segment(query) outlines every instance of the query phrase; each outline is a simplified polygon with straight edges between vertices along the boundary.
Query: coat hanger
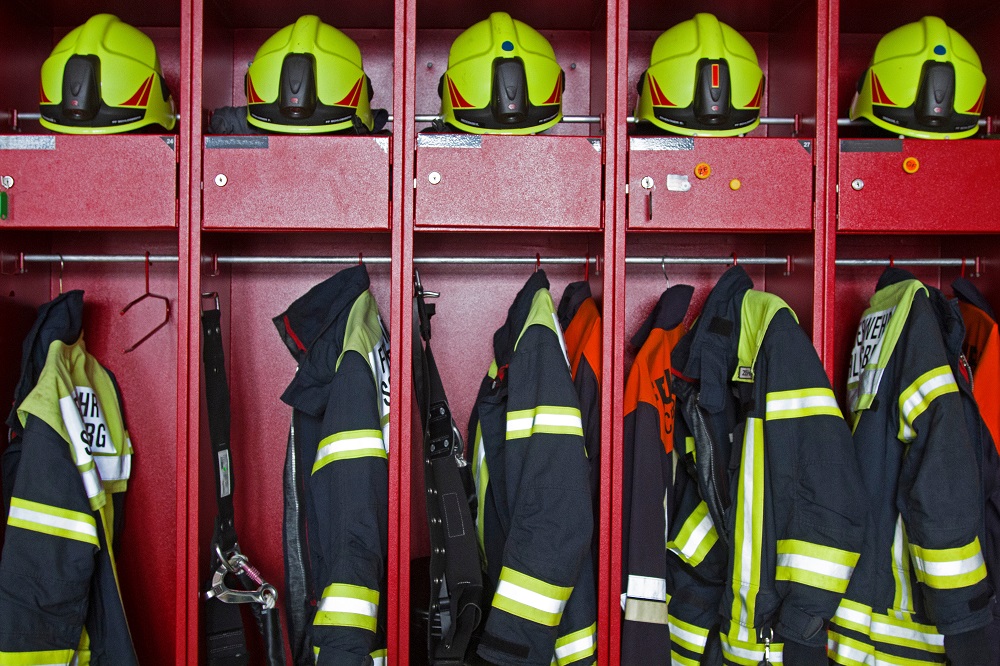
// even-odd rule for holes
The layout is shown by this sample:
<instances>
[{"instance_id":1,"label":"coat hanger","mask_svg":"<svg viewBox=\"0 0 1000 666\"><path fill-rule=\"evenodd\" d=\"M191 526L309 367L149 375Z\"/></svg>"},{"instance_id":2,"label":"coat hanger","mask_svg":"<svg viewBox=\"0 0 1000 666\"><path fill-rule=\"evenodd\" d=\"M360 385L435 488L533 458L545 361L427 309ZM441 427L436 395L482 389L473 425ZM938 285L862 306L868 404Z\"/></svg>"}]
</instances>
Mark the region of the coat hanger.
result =
<instances>
[{"instance_id":1,"label":"coat hanger","mask_svg":"<svg viewBox=\"0 0 1000 666\"><path fill-rule=\"evenodd\" d=\"M152 298L162 300L165 306L165 315L163 321L156 326L131 346L123 350L123 353L128 353L133 351L146 341L169 322L170 312L170 301L168 297L156 294L150 292L149 283L150 261L150 255L148 251L145 254L145 293L133 300L121 309L120 315L125 315L127 311L142 301L148 298Z\"/></svg>"}]
</instances>

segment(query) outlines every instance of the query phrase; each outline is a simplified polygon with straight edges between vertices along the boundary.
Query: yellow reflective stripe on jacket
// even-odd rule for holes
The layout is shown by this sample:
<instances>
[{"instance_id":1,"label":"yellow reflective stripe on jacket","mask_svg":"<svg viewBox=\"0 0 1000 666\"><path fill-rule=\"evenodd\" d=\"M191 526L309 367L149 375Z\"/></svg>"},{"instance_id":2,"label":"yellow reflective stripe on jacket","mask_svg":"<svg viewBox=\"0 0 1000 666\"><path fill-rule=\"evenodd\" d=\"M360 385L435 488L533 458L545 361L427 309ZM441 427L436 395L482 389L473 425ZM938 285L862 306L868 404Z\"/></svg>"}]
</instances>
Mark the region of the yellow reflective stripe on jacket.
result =
<instances>
[{"instance_id":1,"label":"yellow reflective stripe on jacket","mask_svg":"<svg viewBox=\"0 0 1000 666\"><path fill-rule=\"evenodd\" d=\"M755 616L756 598L759 587L763 531L764 485L763 420L751 417L746 421L739 480L739 493L734 499L736 511L735 522L732 588L734 597L731 612L730 637L736 641L749 642Z\"/></svg>"},{"instance_id":2,"label":"yellow reflective stripe on jacket","mask_svg":"<svg viewBox=\"0 0 1000 666\"><path fill-rule=\"evenodd\" d=\"M909 547L911 559L918 581L936 589L952 589L969 586L983 580L986 575L986 568L977 536L973 542L961 547L942 549L923 548L911 543Z\"/></svg>"},{"instance_id":3,"label":"yellow reflective stripe on jacket","mask_svg":"<svg viewBox=\"0 0 1000 666\"><path fill-rule=\"evenodd\" d=\"M373 651L370 655L373 661L373 666L385 666L386 662L387 654L387 649L381 649L379 650Z\"/></svg>"},{"instance_id":4,"label":"yellow reflective stripe on jacket","mask_svg":"<svg viewBox=\"0 0 1000 666\"><path fill-rule=\"evenodd\" d=\"M582 659L592 656L596 651L596 641L597 627L596 622L586 628L556 639L554 661L559 666L566 666Z\"/></svg>"},{"instance_id":5,"label":"yellow reflective stripe on jacket","mask_svg":"<svg viewBox=\"0 0 1000 666\"><path fill-rule=\"evenodd\" d=\"M700 661L692 659L672 650L671 653L671 666L700 666Z\"/></svg>"},{"instance_id":6,"label":"yellow reflective stripe on jacket","mask_svg":"<svg viewBox=\"0 0 1000 666\"><path fill-rule=\"evenodd\" d=\"M827 415L843 418L841 411L832 390L825 388L812 388L766 393L766 420L774 420L807 417L808 416Z\"/></svg>"},{"instance_id":7,"label":"yellow reflective stripe on jacket","mask_svg":"<svg viewBox=\"0 0 1000 666\"><path fill-rule=\"evenodd\" d=\"M65 665L70 663L74 656L74 650L68 649L66 650L56 650L21 652L6 652L0 651L0 666L46 666Z\"/></svg>"},{"instance_id":8,"label":"yellow reflective stripe on jacket","mask_svg":"<svg viewBox=\"0 0 1000 666\"><path fill-rule=\"evenodd\" d=\"M675 539L670 541L666 545L667 549L675 553L691 566L698 566L718 540L718 534L708 510L707 504L702 500L688 517L682 525Z\"/></svg>"},{"instance_id":9,"label":"yellow reflective stripe on jacket","mask_svg":"<svg viewBox=\"0 0 1000 666\"><path fill-rule=\"evenodd\" d=\"M669 634L672 645L677 645L699 655L703 655L709 638L709 630L681 620L671 615L668 615Z\"/></svg>"},{"instance_id":10,"label":"yellow reflective stripe on jacket","mask_svg":"<svg viewBox=\"0 0 1000 666\"><path fill-rule=\"evenodd\" d=\"M53 506L14 497L13 496L7 522L10 526L83 542L99 548L99 543L96 522L91 514L68 510Z\"/></svg>"},{"instance_id":11,"label":"yellow reflective stripe on jacket","mask_svg":"<svg viewBox=\"0 0 1000 666\"><path fill-rule=\"evenodd\" d=\"M726 660L741 666L759 666L765 657L764 646L751 641L735 639L731 636L721 635L722 651ZM783 643L771 643L768 656L768 663L774 665L783 664ZM797 666L793 663L788 666Z\"/></svg>"},{"instance_id":12,"label":"yellow reflective stripe on jacket","mask_svg":"<svg viewBox=\"0 0 1000 666\"><path fill-rule=\"evenodd\" d=\"M958 392L958 387L953 375L949 366L940 366L921 375L906 389L902 392L899 398L899 412L900 422L898 438L905 443L912 442L917 435L913 425L915 421L928 407L935 398L948 393Z\"/></svg>"},{"instance_id":13,"label":"yellow reflective stripe on jacket","mask_svg":"<svg viewBox=\"0 0 1000 666\"><path fill-rule=\"evenodd\" d=\"M894 579L895 590L894 595L894 608L909 615L913 610L913 606L911 586L909 548L905 530L902 520L902 516L898 516L897 519L892 547L892 562L891 566Z\"/></svg>"},{"instance_id":14,"label":"yellow reflective stripe on jacket","mask_svg":"<svg viewBox=\"0 0 1000 666\"><path fill-rule=\"evenodd\" d=\"M479 547L484 566L486 565L484 530L485 500L490 477L485 455L485 446L481 431L481 424L477 423L475 442L473 453L473 470L474 480L477 492L477 508L476 527Z\"/></svg>"},{"instance_id":15,"label":"yellow reflective stripe on jacket","mask_svg":"<svg viewBox=\"0 0 1000 666\"><path fill-rule=\"evenodd\" d=\"M326 465L335 461L365 457L387 458L381 431L372 429L361 429L363 430L344 431L327 436L319 442L316 459L312 471L313 475Z\"/></svg>"},{"instance_id":16,"label":"yellow reflective stripe on jacket","mask_svg":"<svg viewBox=\"0 0 1000 666\"><path fill-rule=\"evenodd\" d=\"M777 540L777 560L776 579L799 583L842 594L846 591L851 576L859 558L859 554L827 546L799 540Z\"/></svg>"},{"instance_id":17,"label":"yellow reflective stripe on jacket","mask_svg":"<svg viewBox=\"0 0 1000 666\"><path fill-rule=\"evenodd\" d=\"M944 654L944 637L932 626L873 612L871 607L843 598L832 620L833 626L849 629L871 638L873 642L893 645L920 650L933 654Z\"/></svg>"},{"instance_id":18,"label":"yellow reflective stripe on jacket","mask_svg":"<svg viewBox=\"0 0 1000 666\"><path fill-rule=\"evenodd\" d=\"M577 408L561 406L540 406L533 409L512 411L507 413L507 426L506 439L511 440L529 437L536 433L561 434L583 436L581 412Z\"/></svg>"},{"instance_id":19,"label":"yellow reflective stripe on jacket","mask_svg":"<svg viewBox=\"0 0 1000 666\"><path fill-rule=\"evenodd\" d=\"M547 626L558 626L567 602L574 587L562 587L554 585L504 566L500 574L499 581L492 603L493 607L525 619Z\"/></svg>"},{"instance_id":20,"label":"yellow reflective stripe on jacket","mask_svg":"<svg viewBox=\"0 0 1000 666\"><path fill-rule=\"evenodd\" d=\"M334 583L327 586L319 603L314 621L314 625L355 627L375 632L377 624L379 595L379 591L351 584Z\"/></svg>"},{"instance_id":21,"label":"yellow reflective stripe on jacket","mask_svg":"<svg viewBox=\"0 0 1000 666\"><path fill-rule=\"evenodd\" d=\"M846 666L934 666L945 663L944 654L940 655L925 653L925 659L902 657L879 650L875 646L856 639L845 636L831 629L828 633L828 657L834 663Z\"/></svg>"}]
</instances>

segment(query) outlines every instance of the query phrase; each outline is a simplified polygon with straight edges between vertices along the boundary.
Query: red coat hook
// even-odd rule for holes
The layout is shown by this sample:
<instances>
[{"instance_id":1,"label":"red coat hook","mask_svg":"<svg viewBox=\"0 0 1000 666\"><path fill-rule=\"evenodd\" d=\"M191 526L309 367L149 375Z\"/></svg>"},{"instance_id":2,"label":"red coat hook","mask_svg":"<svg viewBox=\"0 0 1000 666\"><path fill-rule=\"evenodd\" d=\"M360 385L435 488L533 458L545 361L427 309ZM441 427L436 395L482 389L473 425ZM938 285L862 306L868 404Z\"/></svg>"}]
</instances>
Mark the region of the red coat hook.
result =
<instances>
[{"instance_id":1,"label":"red coat hook","mask_svg":"<svg viewBox=\"0 0 1000 666\"><path fill-rule=\"evenodd\" d=\"M890 268L894 267L894 257L893 255L889 255L889 266Z\"/></svg>"},{"instance_id":2,"label":"red coat hook","mask_svg":"<svg viewBox=\"0 0 1000 666\"><path fill-rule=\"evenodd\" d=\"M536 258L535 269L536 273L539 270L541 262L540 253L536 253Z\"/></svg>"},{"instance_id":3,"label":"red coat hook","mask_svg":"<svg viewBox=\"0 0 1000 666\"><path fill-rule=\"evenodd\" d=\"M734 267L738 265L738 257L736 252L731 253L732 261L732 266L735 266Z\"/></svg>"},{"instance_id":4,"label":"red coat hook","mask_svg":"<svg viewBox=\"0 0 1000 666\"><path fill-rule=\"evenodd\" d=\"M589 281L590 254L588 250L585 257L585 264L584 281L587 282Z\"/></svg>"},{"instance_id":5,"label":"red coat hook","mask_svg":"<svg viewBox=\"0 0 1000 666\"><path fill-rule=\"evenodd\" d=\"M151 298L163 301L165 308L165 313L163 321L156 326L131 346L123 350L124 353L129 353L135 350L169 322L170 312L170 301L168 297L151 293L149 286L150 260L150 254L147 250L145 254L145 292L122 308L120 311L121 316L125 315L131 308L147 298Z\"/></svg>"}]
</instances>

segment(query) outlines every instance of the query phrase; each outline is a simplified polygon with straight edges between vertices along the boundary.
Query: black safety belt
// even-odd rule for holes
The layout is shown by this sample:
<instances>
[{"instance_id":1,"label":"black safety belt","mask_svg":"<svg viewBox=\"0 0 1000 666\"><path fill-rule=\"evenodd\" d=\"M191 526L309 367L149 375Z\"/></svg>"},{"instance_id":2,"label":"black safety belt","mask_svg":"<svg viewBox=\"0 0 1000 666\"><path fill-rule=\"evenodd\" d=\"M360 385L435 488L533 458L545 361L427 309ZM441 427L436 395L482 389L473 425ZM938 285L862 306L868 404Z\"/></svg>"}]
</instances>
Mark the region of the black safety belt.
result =
<instances>
[{"instance_id":1,"label":"black safety belt","mask_svg":"<svg viewBox=\"0 0 1000 666\"><path fill-rule=\"evenodd\" d=\"M425 303L425 298L439 295L422 289L419 274L414 272L414 333L413 356L414 383L424 434L425 479L431 551L430 562L430 593L427 632L429 661L434 666L462 665L474 632L482 619L483 587L479 552L470 499L476 497L469 466L465 458L462 438L453 420L440 376L430 346L431 331L430 320L434 313L434 305ZM440 640L436 638L434 628L440 626Z\"/></svg>"},{"instance_id":2,"label":"black safety belt","mask_svg":"<svg viewBox=\"0 0 1000 666\"><path fill-rule=\"evenodd\" d=\"M218 294L203 294L202 299L214 299L214 309L202 309L203 347L206 398L218 512L210 548L210 582L205 593L205 629L209 666L242 666L249 662L239 604L249 603L263 637L268 666L284 666L285 656L275 588L264 581L260 574L240 551L235 528L233 500L235 485L230 447L230 394L226 377ZM242 589L230 588L226 578L237 580Z\"/></svg>"}]
</instances>

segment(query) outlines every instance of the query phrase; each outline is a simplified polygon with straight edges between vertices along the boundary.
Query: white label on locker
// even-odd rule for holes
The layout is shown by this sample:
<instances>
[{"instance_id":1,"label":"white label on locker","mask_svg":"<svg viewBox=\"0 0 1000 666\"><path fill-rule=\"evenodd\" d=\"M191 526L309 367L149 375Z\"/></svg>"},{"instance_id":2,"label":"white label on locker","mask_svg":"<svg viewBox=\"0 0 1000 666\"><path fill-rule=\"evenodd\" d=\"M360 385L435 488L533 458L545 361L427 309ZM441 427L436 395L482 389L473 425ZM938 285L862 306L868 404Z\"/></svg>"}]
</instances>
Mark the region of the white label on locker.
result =
<instances>
[{"instance_id":1,"label":"white label on locker","mask_svg":"<svg viewBox=\"0 0 1000 666\"><path fill-rule=\"evenodd\" d=\"M229 452L228 449L218 453L219 474L220 484L220 497L225 497L230 495L231 491L231 482L230 469Z\"/></svg>"},{"instance_id":2,"label":"white label on locker","mask_svg":"<svg viewBox=\"0 0 1000 666\"><path fill-rule=\"evenodd\" d=\"M25 135L23 136L0 136L0 150L56 150L55 136L45 136Z\"/></svg>"},{"instance_id":3,"label":"white label on locker","mask_svg":"<svg viewBox=\"0 0 1000 666\"><path fill-rule=\"evenodd\" d=\"M675 174L667 174L667 189L670 191L674 191L685 192L691 190L691 184L686 174L681 175Z\"/></svg>"}]
</instances>

